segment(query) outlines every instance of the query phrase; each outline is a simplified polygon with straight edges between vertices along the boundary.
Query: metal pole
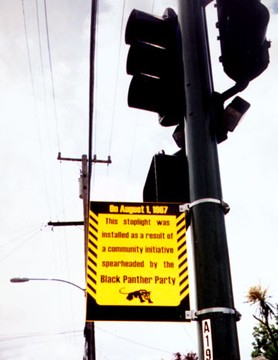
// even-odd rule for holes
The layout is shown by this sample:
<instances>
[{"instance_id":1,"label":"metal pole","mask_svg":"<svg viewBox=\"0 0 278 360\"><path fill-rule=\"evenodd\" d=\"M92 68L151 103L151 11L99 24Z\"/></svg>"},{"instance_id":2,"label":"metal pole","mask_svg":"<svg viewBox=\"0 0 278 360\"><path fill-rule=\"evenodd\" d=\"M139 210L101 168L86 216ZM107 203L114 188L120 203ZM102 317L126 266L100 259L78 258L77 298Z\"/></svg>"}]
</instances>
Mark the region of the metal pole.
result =
<instances>
[{"instance_id":1,"label":"metal pole","mask_svg":"<svg viewBox=\"0 0 278 360\"><path fill-rule=\"evenodd\" d=\"M198 334L199 338L199 358L207 360L240 360L236 324L238 314L234 308L233 295L224 217L224 210L222 206L222 193L216 141L214 127L213 85L205 14L204 1L198 0L179 0L179 17L182 34L186 101L186 138L190 185L190 200L194 205L191 210L194 256L196 279Z\"/></svg>"}]
</instances>

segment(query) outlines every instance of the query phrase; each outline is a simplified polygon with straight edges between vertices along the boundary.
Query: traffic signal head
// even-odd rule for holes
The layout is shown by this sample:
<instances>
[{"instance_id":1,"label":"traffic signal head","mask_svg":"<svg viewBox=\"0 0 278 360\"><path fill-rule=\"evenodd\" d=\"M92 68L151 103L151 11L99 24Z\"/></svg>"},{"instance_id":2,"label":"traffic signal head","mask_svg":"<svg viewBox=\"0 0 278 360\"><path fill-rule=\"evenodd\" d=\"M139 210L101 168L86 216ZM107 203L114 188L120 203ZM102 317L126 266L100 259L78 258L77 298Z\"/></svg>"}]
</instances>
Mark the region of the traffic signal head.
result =
<instances>
[{"instance_id":1,"label":"traffic signal head","mask_svg":"<svg viewBox=\"0 0 278 360\"><path fill-rule=\"evenodd\" d=\"M158 154L153 157L150 168L148 173L143 192L143 202L177 202L186 203L190 202L189 196L189 180L187 159L184 150L181 150L173 155L167 155L163 153Z\"/></svg>"},{"instance_id":2,"label":"traffic signal head","mask_svg":"<svg viewBox=\"0 0 278 360\"><path fill-rule=\"evenodd\" d=\"M128 106L150 111L158 113L160 124L164 126L169 126L178 124L183 122L185 110L185 97L183 81L183 69L181 43L181 35L177 17L173 9L166 9L162 17L156 17L138 10L133 10L131 13L127 23L125 37L126 43L130 45L127 61L127 73L133 76L130 86L128 96Z\"/></svg>"},{"instance_id":3,"label":"traffic signal head","mask_svg":"<svg viewBox=\"0 0 278 360\"><path fill-rule=\"evenodd\" d=\"M252 80L261 74L267 67L269 63L269 54L268 50L270 46L270 42L266 40L266 31L269 19L269 10L258 0L217 0L218 14L218 24L220 36L221 54L221 59L225 73L232 79L237 82L247 82Z\"/></svg>"}]
</instances>

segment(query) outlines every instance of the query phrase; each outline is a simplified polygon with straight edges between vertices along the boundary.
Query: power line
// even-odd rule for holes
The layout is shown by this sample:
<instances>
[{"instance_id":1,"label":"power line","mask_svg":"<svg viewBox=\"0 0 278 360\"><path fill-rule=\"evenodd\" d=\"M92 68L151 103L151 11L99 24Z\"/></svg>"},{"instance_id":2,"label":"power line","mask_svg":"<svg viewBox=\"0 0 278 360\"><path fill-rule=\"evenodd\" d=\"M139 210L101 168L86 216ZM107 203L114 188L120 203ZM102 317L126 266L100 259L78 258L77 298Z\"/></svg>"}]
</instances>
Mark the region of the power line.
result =
<instances>
[{"instance_id":1,"label":"power line","mask_svg":"<svg viewBox=\"0 0 278 360\"><path fill-rule=\"evenodd\" d=\"M38 33L39 47L40 61L42 77L43 89L44 103L45 111L47 110L46 103L46 91L45 84L44 69L42 55L42 49L41 36L41 32L39 16L38 5L38 0L36 0L36 11L37 27Z\"/></svg>"},{"instance_id":2,"label":"power line","mask_svg":"<svg viewBox=\"0 0 278 360\"><path fill-rule=\"evenodd\" d=\"M38 136L40 151L41 163L42 169L44 176L44 180L45 178L45 168L43 158L42 144L39 124L38 117L38 107L36 95L35 90L34 75L32 66L30 50L28 38L27 28L27 24L25 10L24 0L22 0L22 9L24 25L25 42L26 46L28 63L31 85L32 93L34 108L34 119L36 123L37 127ZM41 43L40 32L38 12L38 5L36 1L37 22L38 26L39 45L40 51L40 55L42 71L43 72L42 54L41 49ZM44 186L48 208L49 209L50 209L49 200L49 195L47 185L45 180L44 182ZM44 103L46 101L45 98L45 85L43 80L44 99Z\"/></svg>"},{"instance_id":3,"label":"power line","mask_svg":"<svg viewBox=\"0 0 278 360\"><path fill-rule=\"evenodd\" d=\"M20 248L23 246L24 246L32 239L37 235L40 233L41 229L34 229L28 234L25 235L28 237L24 238L22 237L18 238L19 242L20 241L18 245L15 246L11 249L5 254L3 254L3 249L2 252L3 256L0 258L0 262L1 262L7 258ZM11 241L14 241L18 239L17 238L13 240ZM10 243L9 244L10 246Z\"/></svg>"},{"instance_id":4,"label":"power line","mask_svg":"<svg viewBox=\"0 0 278 360\"><path fill-rule=\"evenodd\" d=\"M46 0L44 0L44 10L45 18L46 34L47 42L48 56L50 71L51 80L52 94L54 110L54 113L56 126L57 142L58 148L60 151L60 142L58 126L58 120L57 113L56 98L54 84L53 72L52 61L51 51L49 34L48 19L47 9Z\"/></svg>"},{"instance_id":5,"label":"power line","mask_svg":"<svg viewBox=\"0 0 278 360\"><path fill-rule=\"evenodd\" d=\"M120 69L120 65L121 45L121 41L123 33L123 25L124 21L125 5L126 1L124 0L123 3L122 11L121 22L119 42L118 52L117 61L117 65L116 69L117 69L116 75L116 79L114 92L113 107L112 121L111 128L109 144L109 155L111 152L112 140L114 127L116 106L116 102L118 91Z\"/></svg>"},{"instance_id":6,"label":"power line","mask_svg":"<svg viewBox=\"0 0 278 360\"><path fill-rule=\"evenodd\" d=\"M50 331L44 332L28 333L16 334L0 335L0 342L8 341L12 341L19 340L27 338L35 338L49 336L58 336L63 335L61 336L72 335L78 335L82 334L83 336L83 330L71 330L69 331L60 331L54 332Z\"/></svg>"},{"instance_id":7,"label":"power line","mask_svg":"<svg viewBox=\"0 0 278 360\"><path fill-rule=\"evenodd\" d=\"M25 40L27 52L28 63L30 75L32 91L32 93L35 103L35 98L34 81L33 72L32 68L30 52L29 44L28 40L27 31L26 17L25 12L24 0L22 0L22 10L23 14L24 26ZM35 107L36 109L36 106Z\"/></svg>"},{"instance_id":8,"label":"power line","mask_svg":"<svg viewBox=\"0 0 278 360\"><path fill-rule=\"evenodd\" d=\"M105 330L101 328L97 327L97 329L109 334L113 336L121 339L126 341L137 345L140 346L153 350L170 354L173 354L173 352L159 348L158 348L145 344L139 342L125 337L111 332L107 330Z\"/></svg>"}]
</instances>

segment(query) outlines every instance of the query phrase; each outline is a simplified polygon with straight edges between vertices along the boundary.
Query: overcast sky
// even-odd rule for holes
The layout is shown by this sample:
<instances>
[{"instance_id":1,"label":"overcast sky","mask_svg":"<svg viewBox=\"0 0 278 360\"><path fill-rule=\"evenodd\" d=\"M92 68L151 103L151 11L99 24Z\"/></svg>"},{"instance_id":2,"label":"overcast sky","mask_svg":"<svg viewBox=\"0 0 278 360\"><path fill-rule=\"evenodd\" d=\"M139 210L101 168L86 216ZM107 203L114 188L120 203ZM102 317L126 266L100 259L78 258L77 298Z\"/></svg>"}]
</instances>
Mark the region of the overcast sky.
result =
<instances>
[{"instance_id":1,"label":"overcast sky","mask_svg":"<svg viewBox=\"0 0 278 360\"><path fill-rule=\"evenodd\" d=\"M46 0L46 13L43 0L0 0L0 86L1 136L0 243L0 360L64 359L73 360L82 358L84 342L85 299L81 291L68 285L51 282L36 282L21 284L10 284L9 279L16 276L61 278L85 287L83 237L83 227L52 228L47 225L48 221L80 221L83 217L82 202L79 198L78 180L81 168L80 162L57 161L58 151L64 157L79 158L88 152L88 117L90 0ZM267 36L271 43L269 68L240 95L250 103L251 107L238 127L225 143L219 144L219 156L224 200L231 206L231 212L225 215L236 309L243 315L238 327L242 359L248 359L251 351L252 331L255 324L252 314L255 310L245 303L245 296L250 286L260 283L268 288L274 302L278 302L278 290L276 264L277 247L278 111L276 106L278 89L278 2L274 0L262 2L270 8L271 16ZM155 114L128 108L126 99L130 78L125 72L125 64L128 47L124 42L124 30L127 19L133 7L160 16L168 5L177 10L177 1L121 0L99 0L96 61L95 118L93 149L98 159L106 160L109 154L112 159L112 165L96 164L93 168L91 201L142 201L142 190L152 156L162 149L169 155L178 150L172 138L173 129L160 127ZM171 359L171 353L197 351L196 324L110 323L96 323L96 337L97 359L118 360L131 355L136 360ZM220 54L216 28L216 11L212 3L207 10L215 90L222 93L234 83L224 74L218 59ZM191 303L194 309L194 270L191 266L190 272L192 295ZM188 244L190 249L191 240L189 235Z\"/></svg>"}]
</instances>

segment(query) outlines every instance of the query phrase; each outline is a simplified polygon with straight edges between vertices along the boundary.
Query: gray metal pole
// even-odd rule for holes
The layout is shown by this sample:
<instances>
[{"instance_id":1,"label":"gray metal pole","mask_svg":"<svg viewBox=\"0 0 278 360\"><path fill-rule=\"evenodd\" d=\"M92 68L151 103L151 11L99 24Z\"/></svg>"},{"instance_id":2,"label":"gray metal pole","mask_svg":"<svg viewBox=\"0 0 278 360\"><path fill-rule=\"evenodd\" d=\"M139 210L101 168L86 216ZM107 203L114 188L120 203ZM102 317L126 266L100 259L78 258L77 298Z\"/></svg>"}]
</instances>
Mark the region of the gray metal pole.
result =
<instances>
[{"instance_id":1,"label":"gray metal pole","mask_svg":"<svg viewBox=\"0 0 278 360\"><path fill-rule=\"evenodd\" d=\"M199 336L199 358L207 360L240 360L236 325L237 313L234 308L233 296L223 208L218 200L222 200L222 193L216 141L214 127L213 85L204 5L204 1L198 0L179 0L179 19L182 33L186 102L186 138L190 185L190 201L194 203L191 212L196 280L198 332Z\"/></svg>"}]
</instances>

